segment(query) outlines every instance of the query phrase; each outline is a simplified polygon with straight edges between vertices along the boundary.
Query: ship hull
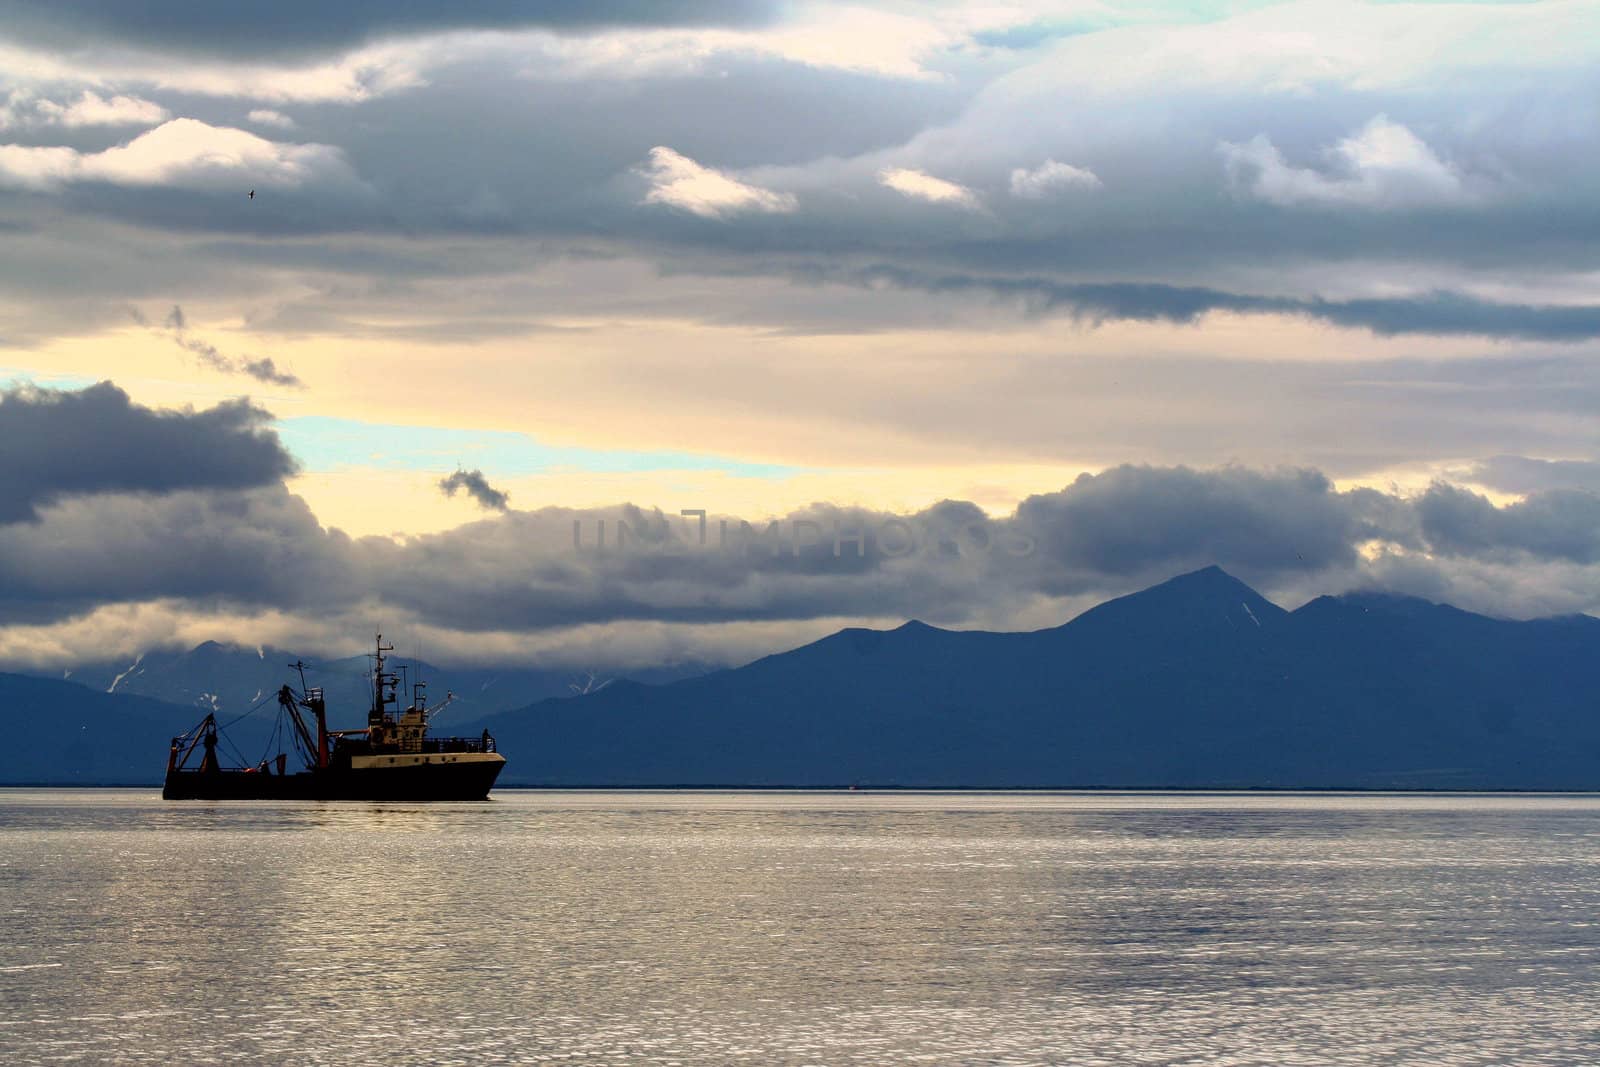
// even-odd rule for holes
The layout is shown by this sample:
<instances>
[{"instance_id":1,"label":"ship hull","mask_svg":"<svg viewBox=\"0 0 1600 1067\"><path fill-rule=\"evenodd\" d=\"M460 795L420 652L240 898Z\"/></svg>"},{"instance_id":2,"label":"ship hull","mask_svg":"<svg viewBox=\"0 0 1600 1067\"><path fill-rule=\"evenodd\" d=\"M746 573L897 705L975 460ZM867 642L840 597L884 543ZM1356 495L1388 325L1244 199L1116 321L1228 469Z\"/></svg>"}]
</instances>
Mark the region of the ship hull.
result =
<instances>
[{"instance_id":1,"label":"ship hull","mask_svg":"<svg viewBox=\"0 0 1600 1067\"><path fill-rule=\"evenodd\" d=\"M506 761L495 753L473 758L457 758L447 762L419 762L396 765L334 768L284 775L238 770L174 770L167 773L162 796L171 800L313 800L472 801L486 799Z\"/></svg>"}]
</instances>

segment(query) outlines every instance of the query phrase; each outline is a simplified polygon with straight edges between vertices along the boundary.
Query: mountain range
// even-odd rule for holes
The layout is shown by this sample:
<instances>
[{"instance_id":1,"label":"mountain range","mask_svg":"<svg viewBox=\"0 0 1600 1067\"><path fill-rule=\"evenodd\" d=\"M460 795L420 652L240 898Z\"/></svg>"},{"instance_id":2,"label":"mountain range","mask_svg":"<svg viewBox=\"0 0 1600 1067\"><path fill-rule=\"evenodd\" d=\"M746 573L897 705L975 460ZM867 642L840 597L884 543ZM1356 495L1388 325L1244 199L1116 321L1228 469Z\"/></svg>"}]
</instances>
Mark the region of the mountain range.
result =
<instances>
[{"instance_id":1,"label":"mountain range","mask_svg":"<svg viewBox=\"0 0 1600 1067\"><path fill-rule=\"evenodd\" d=\"M441 727L449 732L492 729L509 761L501 784L628 786L707 785L763 786L1600 789L1600 620L1585 615L1509 622L1411 598L1376 593L1321 597L1288 612L1214 566L1100 605L1056 628L1020 633L945 630L914 621L892 630L846 629L808 645L739 667L656 683L620 680L588 694L551 698L549 672L500 672L506 687ZM242 664L287 662L282 653L203 646L185 655L221 673L153 665L104 694L61 681L0 674L0 701L9 721L12 751L0 759L0 782L156 781L164 758L166 736L191 726L195 709L141 698L136 690L223 700L234 703L284 681L281 665L256 678ZM84 761L87 734L143 747L136 762ZM451 672L428 668L436 696ZM361 683L359 659L348 661L353 683ZM98 689L107 667L89 672Z\"/></svg>"},{"instance_id":2,"label":"mountain range","mask_svg":"<svg viewBox=\"0 0 1600 1067\"><path fill-rule=\"evenodd\" d=\"M236 716L276 693L285 682L299 683L291 664L305 662L307 684L323 687L330 709L361 714L371 701L370 658L363 655L329 658L271 648L208 641L187 651L153 651L128 660L84 664L50 675L108 693L136 695L219 713L225 717ZM411 683L426 680L429 703L440 701L449 692L454 698L443 719L459 721L525 706L541 699L570 696L610 684L614 680L568 670L529 668L444 668L410 657L390 656L388 667ZM638 682L660 683L704 673L711 668L703 664L688 662L631 672Z\"/></svg>"},{"instance_id":3,"label":"mountain range","mask_svg":"<svg viewBox=\"0 0 1600 1067\"><path fill-rule=\"evenodd\" d=\"M0 749L0 784L132 784L159 781L168 738L194 726L206 712L216 712L240 763L255 763L273 743L277 691L284 683L300 684L291 663L305 661L307 684L323 687L333 725L360 725L371 702L370 661L366 656L322 657L277 649L209 641L186 651L155 650L127 660L82 663L48 675L0 674L0 711L15 743ZM568 670L529 668L441 668L413 658L391 657L388 666L411 682L426 680L429 703L437 703L449 692L456 699L434 718L440 732L456 732L463 723L537 701L604 689L616 679ZM633 672L641 682L667 682L710 670L705 664L686 662Z\"/></svg>"},{"instance_id":4,"label":"mountain range","mask_svg":"<svg viewBox=\"0 0 1600 1067\"><path fill-rule=\"evenodd\" d=\"M913 621L892 630L845 629L815 643L734 669L656 687L620 683L577 701L546 702L485 720L508 754L507 782L612 785L662 784L971 786L1600 789L1600 620L1585 616L1507 622L1412 598L1372 594L1320 597L1289 613L1214 566L1103 604L1059 627L1026 633L947 631Z\"/></svg>"}]
</instances>

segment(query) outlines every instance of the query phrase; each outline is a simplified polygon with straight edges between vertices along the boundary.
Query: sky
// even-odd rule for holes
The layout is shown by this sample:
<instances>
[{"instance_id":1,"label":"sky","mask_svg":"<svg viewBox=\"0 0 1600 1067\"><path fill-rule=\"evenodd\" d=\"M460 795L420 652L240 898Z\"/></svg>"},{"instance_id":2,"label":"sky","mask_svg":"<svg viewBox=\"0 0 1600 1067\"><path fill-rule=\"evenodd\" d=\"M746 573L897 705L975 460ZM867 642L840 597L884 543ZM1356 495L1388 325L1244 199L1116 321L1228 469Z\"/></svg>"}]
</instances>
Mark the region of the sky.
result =
<instances>
[{"instance_id":1,"label":"sky","mask_svg":"<svg viewBox=\"0 0 1600 1067\"><path fill-rule=\"evenodd\" d=\"M607 670L684 660L737 663L853 625L1054 626L1095 602L1215 562L1290 607L1318 595L1376 588L1508 617L1600 611L1600 3L810 2L559 0L240 5L0 0L0 667L54 667L215 639L354 653L378 626L454 662L544 662Z\"/></svg>"}]
</instances>

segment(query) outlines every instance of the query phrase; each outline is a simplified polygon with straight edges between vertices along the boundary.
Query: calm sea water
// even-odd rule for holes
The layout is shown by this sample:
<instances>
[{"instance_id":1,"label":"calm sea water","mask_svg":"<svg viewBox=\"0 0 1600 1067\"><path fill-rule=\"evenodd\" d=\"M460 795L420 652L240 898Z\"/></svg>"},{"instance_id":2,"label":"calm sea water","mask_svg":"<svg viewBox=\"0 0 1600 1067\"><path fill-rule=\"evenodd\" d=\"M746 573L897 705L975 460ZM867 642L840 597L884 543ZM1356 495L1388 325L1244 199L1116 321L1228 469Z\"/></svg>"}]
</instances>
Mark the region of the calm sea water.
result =
<instances>
[{"instance_id":1,"label":"calm sea water","mask_svg":"<svg viewBox=\"0 0 1600 1067\"><path fill-rule=\"evenodd\" d=\"M1600 798L1510 796L498 792L490 803L464 805L163 803L150 791L0 791L0 1063L36 1063L1131 1064L1579 1064L1600 1062Z\"/></svg>"}]
</instances>

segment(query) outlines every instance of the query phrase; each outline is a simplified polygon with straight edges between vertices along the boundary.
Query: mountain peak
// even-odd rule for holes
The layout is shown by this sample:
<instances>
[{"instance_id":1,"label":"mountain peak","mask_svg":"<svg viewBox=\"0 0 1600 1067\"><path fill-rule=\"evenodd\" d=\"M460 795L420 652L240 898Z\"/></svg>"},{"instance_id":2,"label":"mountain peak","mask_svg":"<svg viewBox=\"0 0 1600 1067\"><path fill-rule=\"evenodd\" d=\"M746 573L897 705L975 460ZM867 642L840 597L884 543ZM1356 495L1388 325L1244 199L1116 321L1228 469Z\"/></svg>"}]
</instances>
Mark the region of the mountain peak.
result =
<instances>
[{"instance_id":1,"label":"mountain peak","mask_svg":"<svg viewBox=\"0 0 1600 1067\"><path fill-rule=\"evenodd\" d=\"M1216 626L1251 634L1285 619L1288 613L1221 568L1213 565L1182 574L1152 587L1111 600L1089 610L1068 623L1067 627L1108 626L1121 630L1177 632L1184 631L1199 632Z\"/></svg>"},{"instance_id":2,"label":"mountain peak","mask_svg":"<svg viewBox=\"0 0 1600 1067\"><path fill-rule=\"evenodd\" d=\"M1196 570L1180 574L1149 588L1144 592L1152 592L1163 589L1183 589L1192 588L1212 590L1218 589L1241 590L1255 595L1254 590L1215 563Z\"/></svg>"},{"instance_id":3,"label":"mountain peak","mask_svg":"<svg viewBox=\"0 0 1600 1067\"><path fill-rule=\"evenodd\" d=\"M1310 618L1342 613L1378 616L1394 619L1425 620L1440 620L1493 619L1452 606L1410 595L1373 590L1357 590L1341 594L1320 596L1301 606L1296 612Z\"/></svg>"},{"instance_id":4,"label":"mountain peak","mask_svg":"<svg viewBox=\"0 0 1600 1067\"><path fill-rule=\"evenodd\" d=\"M1275 614L1282 612L1244 582L1215 564L1178 575L1165 581L1106 603L1111 604L1135 600L1153 603L1171 604L1201 600L1241 601L1256 609L1264 606Z\"/></svg>"}]
</instances>

